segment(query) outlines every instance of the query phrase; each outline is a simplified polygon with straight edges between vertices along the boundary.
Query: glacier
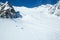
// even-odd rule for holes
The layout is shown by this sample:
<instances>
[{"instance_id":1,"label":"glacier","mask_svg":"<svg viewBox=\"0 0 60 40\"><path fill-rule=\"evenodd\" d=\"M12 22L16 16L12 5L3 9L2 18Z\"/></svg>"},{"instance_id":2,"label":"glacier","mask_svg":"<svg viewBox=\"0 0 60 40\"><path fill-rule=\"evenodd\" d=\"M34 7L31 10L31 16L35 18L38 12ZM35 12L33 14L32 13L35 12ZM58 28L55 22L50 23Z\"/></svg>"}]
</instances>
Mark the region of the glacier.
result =
<instances>
[{"instance_id":1,"label":"glacier","mask_svg":"<svg viewBox=\"0 0 60 40\"><path fill-rule=\"evenodd\" d=\"M6 19L0 18L0 40L60 40L60 17L57 16L53 14L50 14L51 11L49 11L51 7L55 7L53 5L47 4L48 5L43 5L36 7L32 8L28 8L23 6L21 7L13 6L16 11L19 11L22 16L22 18L10 19ZM56 12L57 12L57 11L56 10Z\"/></svg>"}]
</instances>

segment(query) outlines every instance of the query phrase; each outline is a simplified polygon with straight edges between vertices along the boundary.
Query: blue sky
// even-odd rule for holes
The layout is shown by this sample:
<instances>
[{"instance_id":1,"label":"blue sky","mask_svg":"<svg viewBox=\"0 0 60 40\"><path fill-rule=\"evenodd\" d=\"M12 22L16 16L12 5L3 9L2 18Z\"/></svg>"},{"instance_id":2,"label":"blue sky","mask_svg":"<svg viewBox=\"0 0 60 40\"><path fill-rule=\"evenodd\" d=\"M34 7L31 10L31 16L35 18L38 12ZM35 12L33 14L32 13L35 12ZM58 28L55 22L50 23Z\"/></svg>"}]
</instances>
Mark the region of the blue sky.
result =
<instances>
[{"instance_id":1,"label":"blue sky","mask_svg":"<svg viewBox=\"0 0 60 40\"><path fill-rule=\"evenodd\" d=\"M59 0L0 0L0 2L2 2L9 1L12 5L19 6L23 6L30 7L34 7L39 6L43 4L54 4Z\"/></svg>"}]
</instances>

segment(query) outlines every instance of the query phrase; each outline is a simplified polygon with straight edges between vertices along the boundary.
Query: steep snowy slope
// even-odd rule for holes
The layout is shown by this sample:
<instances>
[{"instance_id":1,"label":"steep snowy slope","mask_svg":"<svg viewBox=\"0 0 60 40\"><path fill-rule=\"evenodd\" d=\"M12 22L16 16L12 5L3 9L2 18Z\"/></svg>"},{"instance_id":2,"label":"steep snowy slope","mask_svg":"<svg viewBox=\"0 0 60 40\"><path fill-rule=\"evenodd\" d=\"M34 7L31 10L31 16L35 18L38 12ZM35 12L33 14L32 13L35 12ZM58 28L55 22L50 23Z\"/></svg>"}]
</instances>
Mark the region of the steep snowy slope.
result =
<instances>
[{"instance_id":1,"label":"steep snowy slope","mask_svg":"<svg viewBox=\"0 0 60 40\"><path fill-rule=\"evenodd\" d=\"M50 16L49 11L50 6L51 6L53 5L48 5L44 6L45 5L33 8L19 7L14 6L14 8L15 10L20 12L20 13L23 17L22 18L10 19L4 19L0 18L0 40L60 40L60 18L55 16L56 15L51 15ZM45 7L48 6L49 6L49 7Z\"/></svg>"}]
</instances>

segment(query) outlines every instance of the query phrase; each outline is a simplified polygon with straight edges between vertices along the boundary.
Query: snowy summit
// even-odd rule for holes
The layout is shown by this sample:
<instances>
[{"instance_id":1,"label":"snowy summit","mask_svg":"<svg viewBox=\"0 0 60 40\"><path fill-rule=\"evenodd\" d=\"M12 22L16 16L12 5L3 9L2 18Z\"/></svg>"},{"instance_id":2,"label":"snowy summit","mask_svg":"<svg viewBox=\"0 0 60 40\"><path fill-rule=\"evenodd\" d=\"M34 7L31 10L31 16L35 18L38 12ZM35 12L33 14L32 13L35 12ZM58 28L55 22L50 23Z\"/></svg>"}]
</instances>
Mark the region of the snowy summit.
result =
<instances>
[{"instance_id":1,"label":"snowy summit","mask_svg":"<svg viewBox=\"0 0 60 40\"><path fill-rule=\"evenodd\" d=\"M16 13L13 7L12 8L12 4L11 6L10 4L7 0L6 3L4 3L0 2L0 18L16 18L16 16L17 18Z\"/></svg>"}]
</instances>

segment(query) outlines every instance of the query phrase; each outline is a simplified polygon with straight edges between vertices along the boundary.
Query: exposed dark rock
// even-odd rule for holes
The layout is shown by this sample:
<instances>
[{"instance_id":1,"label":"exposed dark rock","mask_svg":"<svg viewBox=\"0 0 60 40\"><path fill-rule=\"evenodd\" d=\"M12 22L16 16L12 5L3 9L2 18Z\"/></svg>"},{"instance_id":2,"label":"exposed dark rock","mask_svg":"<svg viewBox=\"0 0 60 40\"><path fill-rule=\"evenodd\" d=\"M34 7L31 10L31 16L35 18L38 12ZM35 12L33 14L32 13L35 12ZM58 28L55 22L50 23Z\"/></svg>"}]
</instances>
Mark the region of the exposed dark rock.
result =
<instances>
[{"instance_id":1,"label":"exposed dark rock","mask_svg":"<svg viewBox=\"0 0 60 40\"><path fill-rule=\"evenodd\" d=\"M54 5L53 6L50 10L50 14L55 14L56 16L60 16L60 0Z\"/></svg>"},{"instance_id":2,"label":"exposed dark rock","mask_svg":"<svg viewBox=\"0 0 60 40\"><path fill-rule=\"evenodd\" d=\"M12 7L8 1L5 2L7 3L1 3L0 1L0 17L3 18L18 18L19 16L20 15L21 16L19 13L15 12L14 8ZM17 15L18 13L19 15Z\"/></svg>"}]
</instances>

